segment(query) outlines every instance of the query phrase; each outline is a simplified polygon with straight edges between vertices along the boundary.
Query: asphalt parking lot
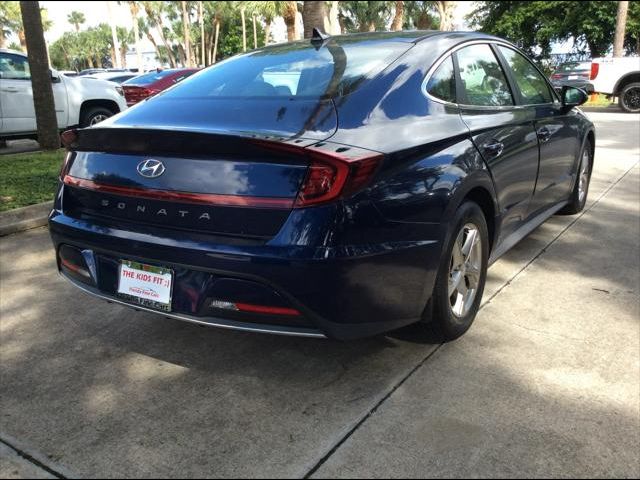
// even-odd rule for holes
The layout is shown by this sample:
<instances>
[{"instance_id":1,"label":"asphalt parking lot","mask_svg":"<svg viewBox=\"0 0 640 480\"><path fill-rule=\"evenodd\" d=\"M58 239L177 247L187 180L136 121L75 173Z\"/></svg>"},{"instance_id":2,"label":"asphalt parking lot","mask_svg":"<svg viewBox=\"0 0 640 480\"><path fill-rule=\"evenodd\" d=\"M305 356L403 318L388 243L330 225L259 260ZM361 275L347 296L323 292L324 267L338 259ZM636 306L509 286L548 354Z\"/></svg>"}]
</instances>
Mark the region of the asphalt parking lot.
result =
<instances>
[{"instance_id":1,"label":"asphalt parking lot","mask_svg":"<svg viewBox=\"0 0 640 480\"><path fill-rule=\"evenodd\" d=\"M445 345L433 344L414 327L383 337L346 343L272 336L204 328L105 303L79 292L56 274L54 254L45 228L0 238L0 457L0 477L66 476L83 477L468 477L640 477L640 116L615 113L589 113L598 126L596 162L586 211L577 216L557 216L541 226L491 268L483 306L472 329L461 340Z\"/></svg>"}]
</instances>

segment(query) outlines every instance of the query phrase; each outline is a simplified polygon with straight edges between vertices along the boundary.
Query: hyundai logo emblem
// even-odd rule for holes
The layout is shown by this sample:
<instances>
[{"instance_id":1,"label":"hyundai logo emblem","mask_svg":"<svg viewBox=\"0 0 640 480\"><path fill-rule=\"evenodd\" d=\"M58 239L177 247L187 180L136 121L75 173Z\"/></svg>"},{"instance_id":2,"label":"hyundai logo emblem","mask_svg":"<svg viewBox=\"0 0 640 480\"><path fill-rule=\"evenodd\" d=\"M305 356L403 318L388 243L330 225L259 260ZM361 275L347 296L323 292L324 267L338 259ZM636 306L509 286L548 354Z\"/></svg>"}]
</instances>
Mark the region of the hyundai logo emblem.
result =
<instances>
[{"instance_id":1,"label":"hyundai logo emblem","mask_svg":"<svg viewBox=\"0 0 640 480\"><path fill-rule=\"evenodd\" d=\"M147 178L156 178L160 176L164 173L165 169L164 165L161 161L153 159L148 159L141 162L137 165L137 170L140 175Z\"/></svg>"}]
</instances>

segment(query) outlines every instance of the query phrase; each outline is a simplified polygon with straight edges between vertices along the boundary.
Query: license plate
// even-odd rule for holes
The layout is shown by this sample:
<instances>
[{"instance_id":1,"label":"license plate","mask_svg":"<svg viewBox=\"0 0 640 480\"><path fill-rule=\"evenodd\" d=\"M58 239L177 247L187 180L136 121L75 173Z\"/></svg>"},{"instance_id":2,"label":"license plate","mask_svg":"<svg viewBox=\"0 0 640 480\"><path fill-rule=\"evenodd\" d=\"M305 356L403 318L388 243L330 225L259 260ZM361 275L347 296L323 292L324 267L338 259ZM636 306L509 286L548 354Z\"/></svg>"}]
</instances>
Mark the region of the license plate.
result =
<instances>
[{"instance_id":1,"label":"license plate","mask_svg":"<svg viewBox=\"0 0 640 480\"><path fill-rule=\"evenodd\" d=\"M579 78L579 76L577 75L569 75L568 78L568 80L575 80Z\"/></svg>"},{"instance_id":2,"label":"license plate","mask_svg":"<svg viewBox=\"0 0 640 480\"><path fill-rule=\"evenodd\" d=\"M171 298L173 279L173 271L163 267L148 265L132 261L121 260L119 274L119 282L117 291L120 296L140 305L160 310L167 311L171 311Z\"/></svg>"}]
</instances>

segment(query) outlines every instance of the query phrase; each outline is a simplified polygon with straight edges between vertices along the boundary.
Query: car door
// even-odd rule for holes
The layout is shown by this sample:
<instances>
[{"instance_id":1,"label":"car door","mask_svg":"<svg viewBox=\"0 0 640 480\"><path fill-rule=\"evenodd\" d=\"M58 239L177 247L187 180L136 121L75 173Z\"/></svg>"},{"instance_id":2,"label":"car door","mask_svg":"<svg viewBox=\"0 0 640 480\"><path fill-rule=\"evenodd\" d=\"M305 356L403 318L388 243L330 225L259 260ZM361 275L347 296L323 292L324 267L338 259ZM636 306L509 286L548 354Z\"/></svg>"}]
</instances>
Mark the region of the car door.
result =
<instances>
[{"instance_id":1,"label":"car door","mask_svg":"<svg viewBox=\"0 0 640 480\"><path fill-rule=\"evenodd\" d=\"M2 125L2 133L7 134L25 132L32 132L36 130L36 124L29 65L26 57L6 52L0 52L0 101L2 105L3 120Z\"/></svg>"},{"instance_id":2,"label":"car door","mask_svg":"<svg viewBox=\"0 0 640 480\"><path fill-rule=\"evenodd\" d=\"M461 48L454 53L454 61L456 66L458 101L462 118L468 127L474 143L483 157L494 180L501 220L499 242L518 229L526 219L529 205L533 196L538 168L539 154L533 115L528 111L517 107L510 87L504 72L489 43L476 43Z\"/></svg>"},{"instance_id":3,"label":"car door","mask_svg":"<svg viewBox=\"0 0 640 480\"><path fill-rule=\"evenodd\" d=\"M566 112L554 94L546 79L527 58L512 48L496 44L496 50L512 83L517 102L533 117L539 142L540 156L540 166L533 199L529 209L529 215L533 216L567 199L572 188L579 148L579 137L577 133L579 126L575 112Z\"/></svg>"}]
</instances>

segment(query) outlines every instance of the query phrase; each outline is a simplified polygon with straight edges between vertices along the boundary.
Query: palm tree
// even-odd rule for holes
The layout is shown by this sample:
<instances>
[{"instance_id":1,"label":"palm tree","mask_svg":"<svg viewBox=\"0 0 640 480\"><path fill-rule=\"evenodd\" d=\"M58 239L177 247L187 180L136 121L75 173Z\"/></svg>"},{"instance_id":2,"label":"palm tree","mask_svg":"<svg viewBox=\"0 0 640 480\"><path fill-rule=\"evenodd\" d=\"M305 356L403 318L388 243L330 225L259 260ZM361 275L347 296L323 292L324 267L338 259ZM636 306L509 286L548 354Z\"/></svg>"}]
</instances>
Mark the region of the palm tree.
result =
<instances>
[{"instance_id":1,"label":"palm tree","mask_svg":"<svg viewBox=\"0 0 640 480\"><path fill-rule=\"evenodd\" d=\"M107 10L108 14L108 19L111 31L113 47L114 57L112 65L118 68L122 68L123 65L120 61L120 54L119 56L120 46L117 33L116 23L113 16L112 3L111 1L106 1Z\"/></svg>"},{"instance_id":2,"label":"palm tree","mask_svg":"<svg viewBox=\"0 0 640 480\"><path fill-rule=\"evenodd\" d=\"M0 4L0 48L4 48L6 40L12 33L17 32L22 28L22 24L19 1L2 1Z\"/></svg>"},{"instance_id":3,"label":"palm tree","mask_svg":"<svg viewBox=\"0 0 640 480\"><path fill-rule=\"evenodd\" d=\"M190 29L190 17L188 13L187 4L188 3L184 0L181 1L182 13L182 19L183 33L186 64L185 66L192 67L191 52Z\"/></svg>"},{"instance_id":4,"label":"palm tree","mask_svg":"<svg viewBox=\"0 0 640 480\"><path fill-rule=\"evenodd\" d=\"M398 31L402 30L404 21L403 15L404 13L404 1L399 0L395 2L395 15L390 28L393 31Z\"/></svg>"},{"instance_id":5,"label":"palm tree","mask_svg":"<svg viewBox=\"0 0 640 480\"><path fill-rule=\"evenodd\" d=\"M346 1L341 3L341 12L347 29L362 32L371 32L376 30L385 28L390 15L390 2L382 1Z\"/></svg>"},{"instance_id":6,"label":"palm tree","mask_svg":"<svg viewBox=\"0 0 640 480\"><path fill-rule=\"evenodd\" d=\"M159 1L143 1L141 2L148 20L149 25L155 28L158 35L166 50L169 63L172 68L176 68L177 64L172 46L170 46L164 32L163 17L166 12L166 6L165 2Z\"/></svg>"},{"instance_id":7,"label":"palm tree","mask_svg":"<svg viewBox=\"0 0 640 480\"><path fill-rule=\"evenodd\" d=\"M27 47L30 70L38 137L39 146L47 151L59 148L60 144L50 71L40 9L38 1L21 1L20 6Z\"/></svg>"},{"instance_id":8,"label":"palm tree","mask_svg":"<svg viewBox=\"0 0 640 480\"><path fill-rule=\"evenodd\" d=\"M324 32L325 30L325 18L326 16L325 1L304 1L303 10L304 38L311 38L313 33L313 29L316 28Z\"/></svg>"},{"instance_id":9,"label":"palm tree","mask_svg":"<svg viewBox=\"0 0 640 480\"><path fill-rule=\"evenodd\" d=\"M205 65L205 38L204 21L203 2L198 0L199 23L200 25L201 55L201 66L204 67Z\"/></svg>"},{"instance_id":10,"label":"palm tree","mask_svg":"<svg viewBox=\"0 0 640 480\"><path fill-rule=\"evenodd\" d=\"M439 14L440 18L440 25L439 29L442 31L450 31L453 27L453 15L457 6L457 1L436 1L435 4Z\"/></svg>"},{"instance_id":11,"label":"palm tree","mask_svg":"<svg viewBox=\"0 0 640 480\"><path fill-rule=\"evenodd\" d=\"M75 27L76 32L79 32L81 24L85 23L86 19L85 20L85 15L81 12L73 10L69 15L68 13L67 19L69 23Z\"/></svg>"},{"instance_id":12,"label":"palm tree","mask_svg":"<svg viewBox=\"0 0 640 480\"><path fill-rule=\"evenodd\" d=\"M282 16L285 22L287 29L287 33L288 41L293 41L297 39L297 33L296 29L297 21L297 16L298 10L296 1L285 1L282 12Z\"/></svg>"}]
</instances>

